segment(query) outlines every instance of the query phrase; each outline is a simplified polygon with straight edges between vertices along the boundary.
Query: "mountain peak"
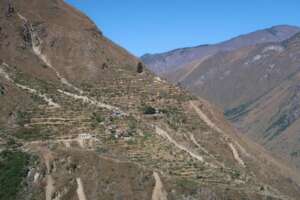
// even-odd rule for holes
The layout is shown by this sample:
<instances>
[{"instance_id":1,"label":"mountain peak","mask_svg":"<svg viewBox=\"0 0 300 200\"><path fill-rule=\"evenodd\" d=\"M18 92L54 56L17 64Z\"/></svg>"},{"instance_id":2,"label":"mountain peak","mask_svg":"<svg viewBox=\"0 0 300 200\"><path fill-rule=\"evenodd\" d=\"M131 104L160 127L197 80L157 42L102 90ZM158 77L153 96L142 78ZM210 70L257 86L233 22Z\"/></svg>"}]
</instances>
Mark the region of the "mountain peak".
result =
<instances>
[{"instance_id":1,"label":"mountain peak","mask_svg":"<svg viewBox=\"0 0 300 200\"><path fill-rule=\"evenodd\" d=\"M287 39L292 36L296 33L300 31L300 27L288 25L279 25L266 29L264 29L273 35L277 37L280 37L280 40L284 40Z\"/></svg>"},{"instance_id":2,"label":"mountain peak","mask_svg":"<svg viewBox=\"0 0 300 200\"><path fill-rule=\"evenodd\" d=\"M292 29L293 30L298 29L299 31L300 27L298 26L291 25L285 24L279 24L281 25L276 25L269 28L268 29L282 30L287 29Z\"/></svg>"}]
</instances>

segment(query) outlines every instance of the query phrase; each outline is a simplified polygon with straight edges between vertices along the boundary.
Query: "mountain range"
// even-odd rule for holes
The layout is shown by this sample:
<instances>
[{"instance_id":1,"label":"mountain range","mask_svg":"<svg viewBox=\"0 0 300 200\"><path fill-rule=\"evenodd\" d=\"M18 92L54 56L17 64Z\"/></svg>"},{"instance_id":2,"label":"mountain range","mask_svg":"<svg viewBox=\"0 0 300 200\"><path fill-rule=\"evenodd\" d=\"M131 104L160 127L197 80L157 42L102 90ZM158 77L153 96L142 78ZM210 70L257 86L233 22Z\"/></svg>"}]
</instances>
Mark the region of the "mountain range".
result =
<instances>
[{"instance_id":1,"label":"mountain range","mask_svg":"<svg viewBox=\"0 0 300 200\"><path fill-rule=\"evenodd\" d=\"M300 27L285 25L280 25L269 28L257 31L247 34L236 37L224 42L221 42L217 44L209 45L202 45L194 47L188 48L182 48L163 53L153 54L146 54L141 57L145 64L149 66L152 71L163 76L163 77L167 77L169 73L174 73L182 68L183 70L187 67L184 65L196 65L204 59L213 55L220 52L228 52L239 49L245 47L263 43L272 42L280 42L289 38L296 33L300 31Z\"/></svg>"},{"instance_id":2,"label":"mountain range","mask_svg":"<svg viewBox=\"0 0 300 200\"><path fill-rule=\"evenodd\" d=\"M234 50L219 51L206 57L200 56L199 59L194 59L185 64L174 71L170 69L167 73L158 74L175 84L179 84L193 93L198 96L206 99L223 109L226 117L233 122L240 131L246 134L255 141L260 143L275 154L293 164L299 169L300 165L300 148L299 103L300 37L299 28L291 26L278 26L268 29L248 34L222 43L228 44L235 40L242 41L254 40L252 44ZM257 42L263 40L259 39L262 33L267 36L271 33L276 33L281 36L276 40L265 40L267 42ZM155 63L148 63L149 68L157 73ZM176 58L180 61L180 56Z\"/></svg>"}]
</instances>

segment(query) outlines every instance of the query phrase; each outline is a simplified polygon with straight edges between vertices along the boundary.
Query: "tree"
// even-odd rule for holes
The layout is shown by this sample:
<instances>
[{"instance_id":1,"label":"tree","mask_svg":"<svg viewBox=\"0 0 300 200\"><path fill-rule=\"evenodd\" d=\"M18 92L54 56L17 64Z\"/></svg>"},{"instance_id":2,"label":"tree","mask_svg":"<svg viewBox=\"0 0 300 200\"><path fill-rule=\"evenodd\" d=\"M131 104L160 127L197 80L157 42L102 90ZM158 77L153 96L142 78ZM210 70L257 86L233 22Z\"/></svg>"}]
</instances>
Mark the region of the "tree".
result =
<instances>
[{"instance_id":1,"label":"tree","mask_svg":"<svg viewBox=\"0 0 300 200\"><path fill-rule=\"evenodd\" d=\"M137 66L137 73L142 73L143 71L144 66L143 65L140 61Z\"/></svg>"}]
</instances>

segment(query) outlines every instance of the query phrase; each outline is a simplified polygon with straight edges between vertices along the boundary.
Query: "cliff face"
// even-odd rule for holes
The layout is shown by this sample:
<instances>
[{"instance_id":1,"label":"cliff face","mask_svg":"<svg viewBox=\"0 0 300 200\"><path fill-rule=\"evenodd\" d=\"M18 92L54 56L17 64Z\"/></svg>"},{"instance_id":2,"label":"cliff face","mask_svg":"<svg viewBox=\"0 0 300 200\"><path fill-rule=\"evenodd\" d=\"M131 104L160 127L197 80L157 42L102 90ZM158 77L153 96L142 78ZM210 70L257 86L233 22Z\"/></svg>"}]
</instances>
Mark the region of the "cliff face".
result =
<instances>
[{"instance_id":1,"label":"cliff face","mask_svg":"<svg viewBox=\"0 0 300 200\"><path fill-rule=\"evenodd\" d=\"M0 26L0 114L0 148L0 175L8 186L14 185L15 190L8 192L7 187L0 188L0 194L5 194L7 199L138 199L296 199L299 195L299 177L294 171L271 157L260 147L242 136L222 118L222 113L205 101L196 99L181 89L168 84L145 69L142 63L123 49L114 44L103 35L88 18L60 0L34 0L29 2L19 1L8 2L2 0L0 6L1 11ZM18 173L5 173L13 166ZM20 174L19 179L14 174Z\"/></svg>"}]
</instances>

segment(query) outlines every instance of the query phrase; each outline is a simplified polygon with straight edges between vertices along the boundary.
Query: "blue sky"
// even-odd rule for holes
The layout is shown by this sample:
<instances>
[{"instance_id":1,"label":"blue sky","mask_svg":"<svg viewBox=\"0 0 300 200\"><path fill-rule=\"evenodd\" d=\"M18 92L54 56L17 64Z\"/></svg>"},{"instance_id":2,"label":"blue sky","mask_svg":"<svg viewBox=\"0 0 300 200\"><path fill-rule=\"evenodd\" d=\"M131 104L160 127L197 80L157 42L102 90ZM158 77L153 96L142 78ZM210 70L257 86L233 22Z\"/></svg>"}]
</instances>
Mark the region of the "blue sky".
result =
<instances>
[{"instance_id":1,"label":"blue sky","mask_svg":"<svg viewBox=\"0 0 300 200\"><path fill-rule=\"evenodd\" d=\"M134 54L139 56L145 53L157 53L181 47L186 47L219 42L238 35L281 24L295 25L300 26L300 0L65 0L82 11L92 19L107 37L127 49Z\"/></svg>"}]
</instances>

